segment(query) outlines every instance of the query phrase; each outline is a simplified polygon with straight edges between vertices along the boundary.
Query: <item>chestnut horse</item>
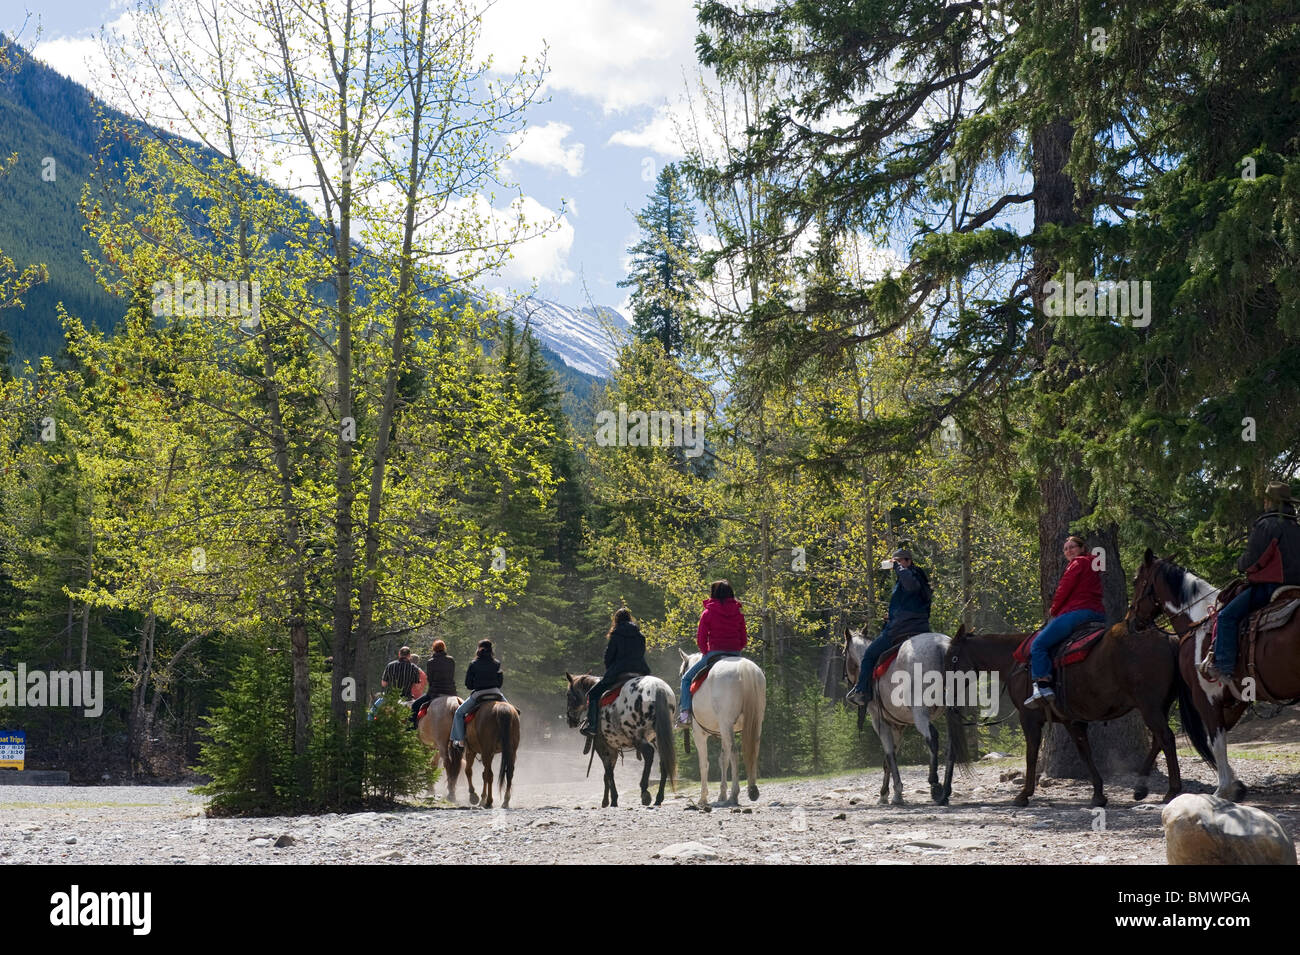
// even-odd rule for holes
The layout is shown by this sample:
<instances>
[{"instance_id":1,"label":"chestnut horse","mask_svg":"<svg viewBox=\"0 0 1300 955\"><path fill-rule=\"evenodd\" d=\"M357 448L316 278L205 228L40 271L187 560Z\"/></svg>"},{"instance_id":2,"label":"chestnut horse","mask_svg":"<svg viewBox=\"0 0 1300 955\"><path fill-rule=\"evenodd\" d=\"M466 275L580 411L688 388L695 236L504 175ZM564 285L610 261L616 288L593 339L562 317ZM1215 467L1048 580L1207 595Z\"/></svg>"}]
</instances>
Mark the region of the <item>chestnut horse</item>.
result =
<instances>
[{"instance_id":1,"label":"chestnut horse","mask_svg":"<svg viewBox=\"0 0 1300 955\"><path fill-rule=\"evenodd\" d=\"M455 789L461 766L462 753L449 746L450 733L455 712L463 701L459 696L444 695L433 698L428 705L426 713L419 721L419 737L425 745L441 754L443 767L447 782L447 799L456 803Z\"/></svg>"},{"instance_id":2,"label":"chestnut horse","mask_svg":"<svg viewBox=\"0 0 1300 955\"><path fill-rule=\"evenodd\" d=\"M1177 698L1184 728L1194 721L1199 724L1188 693L1177 673L1177 639L1153 629L1132 629L1125 621L1110 627L1087 658L1058 672L1057 685L1068 689L1063 712L1054 704L1049 710L1025 708L1024 701L1031 691L1028 667L1014 660L1013 654L1029 634L975 634L962 626L949 644L948 670L998 671L1016 706L1027 743L1025 781L1013 804L1025 807L1035 790L1038 756L1045 723L1049 720L1065 725L1089 771L1093 786L1092 807L1106 806L1102 778L1094 762L1087 734L1087 723L1117 719L1136 707L1152 736L1152 744L1139 771L1133 798L1143 800L1149 792L1148 777L1160 752L1164 750L1170 786L1163 800L1167 802L1181 793L1181 780L1173 734L1168 725L1169 711Z\"/></svg>"},{"instance_id":3,"label":"chestnut horse","mask_svg":"<svg viewBox=\"0 0 1300 955\"><path fill-rule=\"evenodd\" d=\"M1210 637L1212 610L1219 590L1174 562L1156 558L1148 548L1135 578L1134 596L1128 613L1138 621L1148 621L1166 613L1180 638L1179 668L1199 718L1196 733L1188 727L1188 735L1200 755L1217 770L1219 783L1216 796L1239 802L1247 791L1228 763L1226 736L1253 700L1288 702L1300 696L1300 613L1295 614L1285 626L1259 634L1255 643L1253 672L1247 675L1245 659L1239 662L1235 674L1238 684L1251 690L1244 699L1228 691L1222 682L1207 682L1197 666L1206 654Z\"/></svg>"},{"instance_id":4,"label":"chestnut horse","mask_svg":"<svg viewBox=\"0 0 1300 955\"><path fill-rule=\"evenodd\" d=\"M519 712L510 704L502 700L488 700L480 703L466 727L465 771L471 805L478 804L479 798L473 786L472 765L476 755L480 756L483 764L482 781L484 798L482 804L484 808L493 808L493 784L492 761L499 750L501 754L500 774L504 784L502 807L508 809L520 733Z\"/></svg>"}]
</instances>

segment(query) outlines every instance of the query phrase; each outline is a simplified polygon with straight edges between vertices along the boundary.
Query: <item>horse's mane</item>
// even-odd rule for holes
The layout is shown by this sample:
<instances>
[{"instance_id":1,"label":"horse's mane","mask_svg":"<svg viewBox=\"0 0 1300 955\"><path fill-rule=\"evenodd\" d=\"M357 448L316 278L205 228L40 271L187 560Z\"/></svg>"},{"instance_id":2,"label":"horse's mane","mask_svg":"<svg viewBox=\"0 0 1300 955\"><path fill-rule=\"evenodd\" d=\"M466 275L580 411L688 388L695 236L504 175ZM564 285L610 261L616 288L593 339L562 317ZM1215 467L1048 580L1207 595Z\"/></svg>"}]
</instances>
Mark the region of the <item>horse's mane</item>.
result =
<instances>
[{"instance_id":1,"label":"horse's mane","mask_svg":"<svg viewBox=\"0 0 1300 955\"><path fill-rule=\"evenodd\" d=\"M1197 582L1200 578L1172 560L1167 558L1158 561L1156 565L1156 573L1169 591L1178 595L1182 606L1190 605L1199 595L1197 591Z\"/></svg>"}]
</instances>

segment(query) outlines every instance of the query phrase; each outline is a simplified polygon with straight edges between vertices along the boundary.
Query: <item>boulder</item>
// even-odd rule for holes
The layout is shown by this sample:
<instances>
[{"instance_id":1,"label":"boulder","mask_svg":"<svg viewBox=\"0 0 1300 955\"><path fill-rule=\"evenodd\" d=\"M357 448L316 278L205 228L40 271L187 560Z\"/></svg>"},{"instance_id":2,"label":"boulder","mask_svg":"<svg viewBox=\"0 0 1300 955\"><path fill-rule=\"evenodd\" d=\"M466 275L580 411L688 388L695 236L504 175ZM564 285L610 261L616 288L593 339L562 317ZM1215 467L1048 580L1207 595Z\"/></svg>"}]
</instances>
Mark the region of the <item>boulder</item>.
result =
<instances>
[{"instance_id":1,"label":"boulder","mask_svg":"<svg viewBox=\"0 0 1300 955\"><path fill-rule=\"evenodd\" d=\"M1185 793L1172 801L1163 809L1161 816L1166 838L1167 862L1174 865L1203 864L1232 865L1297 865L1294 843L1274 816L1255 807L1240 805L1213 795Z\"/></svg>"},{"instance_id":2,"label":"boulder","mask_svg":"<svg viewBox=\"0 0 1300 955\"><path fill-rule=\"evenodd\" d=\"M698 842L684 842L670 845L660 850L651 857L654 858L677 859L694 859L711 860L717 858L717 850Z\"/></svg>"}]
</instances>

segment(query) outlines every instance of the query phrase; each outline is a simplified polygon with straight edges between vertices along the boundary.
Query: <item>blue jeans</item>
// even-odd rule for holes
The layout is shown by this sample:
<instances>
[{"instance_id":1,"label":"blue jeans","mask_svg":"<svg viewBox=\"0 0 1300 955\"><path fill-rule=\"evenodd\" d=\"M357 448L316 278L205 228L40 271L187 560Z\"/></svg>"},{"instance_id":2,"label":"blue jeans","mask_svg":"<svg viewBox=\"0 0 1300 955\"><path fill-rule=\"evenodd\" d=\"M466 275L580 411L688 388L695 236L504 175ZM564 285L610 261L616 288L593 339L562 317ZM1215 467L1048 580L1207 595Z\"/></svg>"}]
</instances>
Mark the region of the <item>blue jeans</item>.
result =
<instances>
[{"instance_id":1,"label":"blue jeans","mask_svg":"<svg viewBox=\"0 0 1300 955\"><path fill-rule=\"evenodd\" d=\"M1051 651L1058 645L1069 637L1078 626L1088 622L1104 623L1105 619L1104 615L1087 609L1080 609L1052 618L1039 632L1031 644L1031 675L1034 680L1045 679L1051 677Z\"/></svg>"},{"instance_id":2,"label":"blue jeans","mask_svg":"<svg viewBox=\"0 0 1300 955\"><path fill-rule=\"evenodd\" d=\"M491 693L499 695L502 701L507 701L499 689L482 690L474 690L470 695L458 708L454 716L450 739L452 741L463 743L465 739L465 718L469 712L477 703L480 696L487 693Z\"/></svg>"},{"instance_id":3,"label":"blue jeans","mask_svg":"<svg viewBox=\"0 0 1300 955\"><path fill-rule=\"evenodd\" d=\"M864 695L869 699L873 694L874 681L872 674L880 658L888 649L894 639L887 624L879 635L872 641L864 652L860 665L859 677L853 691Z\"/></svg>"},{"instance_id":4,"label":"blue jeans","mask_svg":"<svg viewBox=\"0 0 1300 955\"><path fill-rule=\"evenodd\" d=\"M1266 605L1280 584L1256 584L1248 587L1230 601L1219 613L1214 655L1215 667L1226 676L1235 671L1240 627L1248 614Z\"/></svg>"},{"instance_id":5,"label":"blue jeans","mask_svg":"<svg viewBox=\"0 0 1300 955\"><path fill-rule=\"evenodd\" d=\"M723 656L739 656L739 651L712 651L702 655L701 659L686 670L681 681L679 697L680 703L679 712L690 712L692 705L690 686L695 677L707 665L710 660Z\"/></svg>"}]
</instances>

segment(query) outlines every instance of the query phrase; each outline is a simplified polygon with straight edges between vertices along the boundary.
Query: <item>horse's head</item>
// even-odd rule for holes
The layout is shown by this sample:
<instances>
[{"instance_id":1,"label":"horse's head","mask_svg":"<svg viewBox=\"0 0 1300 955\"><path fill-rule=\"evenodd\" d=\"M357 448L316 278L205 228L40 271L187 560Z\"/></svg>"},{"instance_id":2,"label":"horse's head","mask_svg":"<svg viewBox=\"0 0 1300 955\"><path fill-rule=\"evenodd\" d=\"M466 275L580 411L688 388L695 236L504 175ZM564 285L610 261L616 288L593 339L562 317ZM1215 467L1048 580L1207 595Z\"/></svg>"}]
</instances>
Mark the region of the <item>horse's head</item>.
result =
<instances>
[{"instance_id":1,"label":"horse's head","mask_svg":"<svg viewBox=\"0 0 1300 955\"><path fill-rule=\"evenodd\" d=\"M945 670L954 670L963 669L963 660L966 654L968 646L968 638L974 635L974 631L967 629L964 623L960 623L957 633L950 640L945 666Z\"/></svg>"},{"instance_id":2,"label":"horse's head","mask_svg":"<svg viewBox=\"0 0 1300 955\"><path fill-rule=\"evenodd\" d=\"M679 654L681 658L681 664L679 668L679 679L685 675L687 669L697 660L703 655L701 654L693 654L689 655L679 649Z\"/></svg>"},{"instance_id":3,"label":"horse's head","mask_svg":"<svg viewBox=\"0 0 1300 955\"><path fill-rule=\"evenodd\" d=\"M844 679L851 687L857 684L859 674L860 663L865 647L865 642L860 630L853 630L846 626L842 651L844 662Z\"/></svg>"},{"instance_id":4,"label":"horse's head","mask_svg":"<svg viewBox=\"0 0 1300 955\"><path fill-rule=\"evenodd\" d=\"M566 671L565 676L568 682L568 687L566 705L566 714L568 725L572 728L578 727L581 721L587 715L587 691L597 683L596 677L587 674L576 676L571 675Z\"/></svg>"},{"instance_id":5,"label":"horse's head","mask_svg":"<svg viewBox=\"0 0 1300 955\"><path fill-rule=\"evenodd\" d=\"M1189 576L1181 567L1169 561L1156 558L1151 549L1147 548L1135 575L1133 596L1125 619L1137 629L1148 629L1162 612L1175 616L1186 607L1191 596L1187 591L1194 589L1189 582ZM1195 583L1196 578L1190 578Z\"/></svg>"}]
</instances>

